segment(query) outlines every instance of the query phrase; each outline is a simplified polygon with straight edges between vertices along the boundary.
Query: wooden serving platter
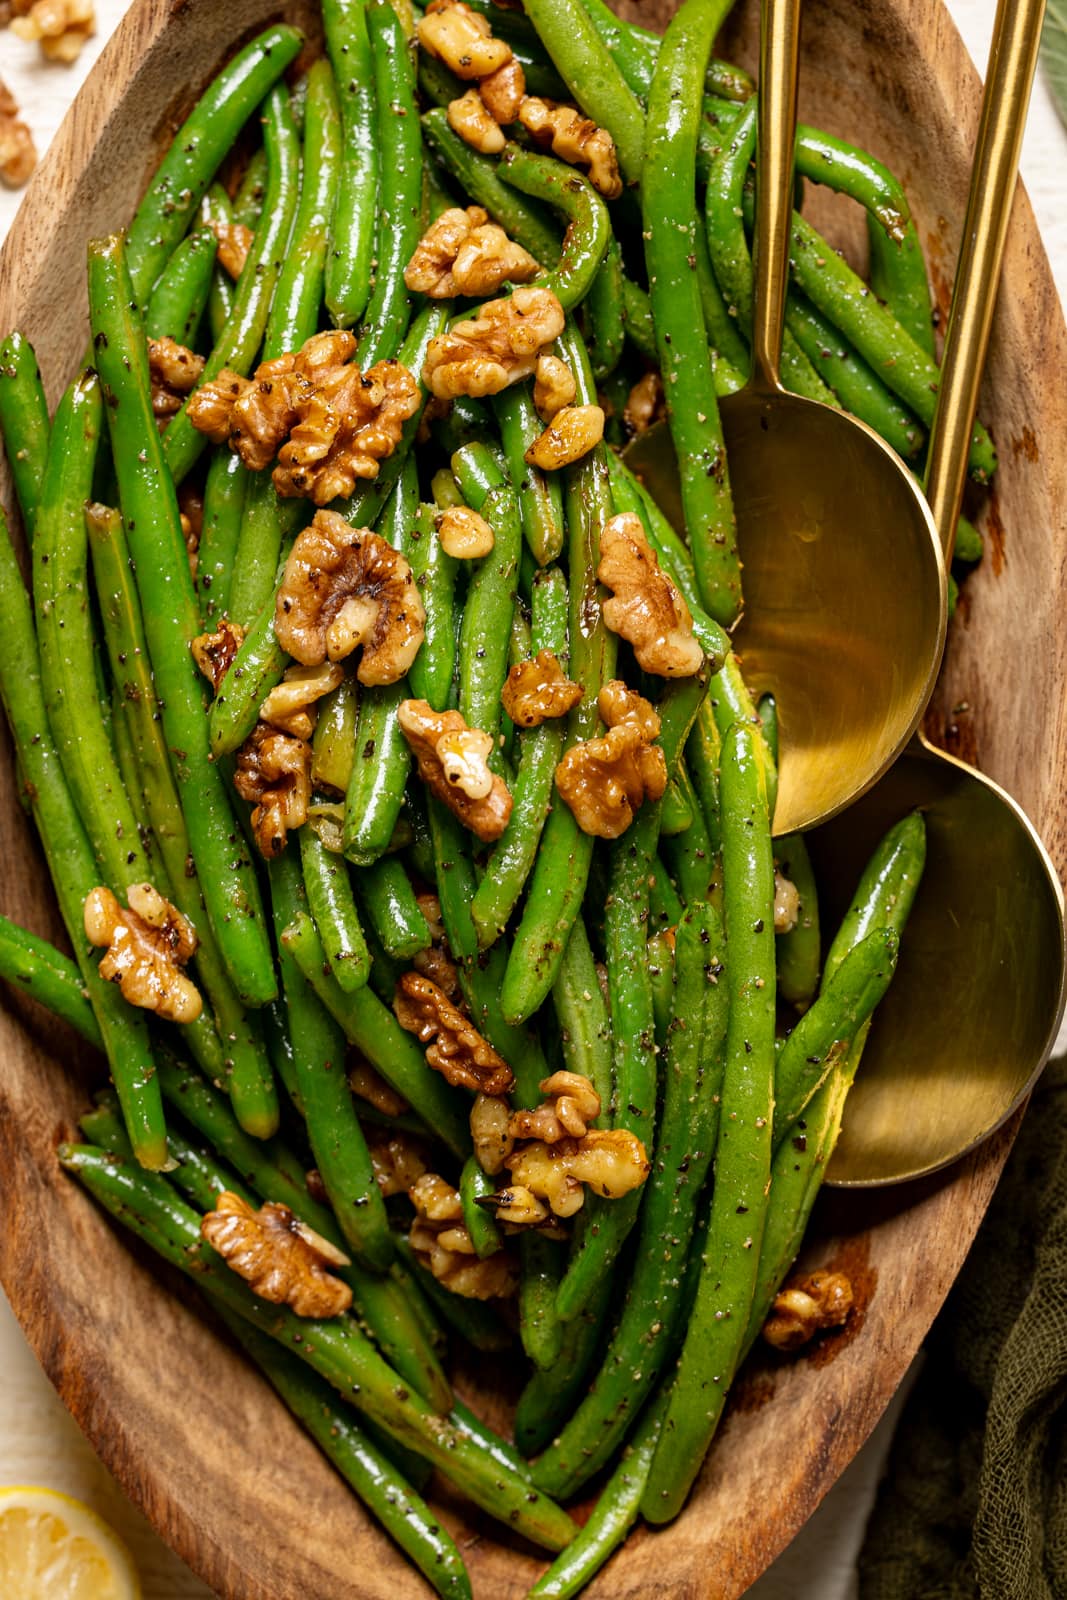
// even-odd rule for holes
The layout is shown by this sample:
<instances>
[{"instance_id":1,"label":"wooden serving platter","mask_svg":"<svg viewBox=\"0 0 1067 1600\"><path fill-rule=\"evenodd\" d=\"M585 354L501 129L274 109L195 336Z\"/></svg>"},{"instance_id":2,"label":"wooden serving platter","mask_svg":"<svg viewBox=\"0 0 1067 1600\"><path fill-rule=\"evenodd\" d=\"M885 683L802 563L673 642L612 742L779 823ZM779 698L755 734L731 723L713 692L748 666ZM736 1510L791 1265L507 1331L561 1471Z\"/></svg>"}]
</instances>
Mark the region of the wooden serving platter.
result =
<instances>
[{"instance_id":1,"label":"wooden serving platter","mask_svg":"<svg viewBox=\"0 0 1067 1600\"><path fill-rule=\"evenodd\" d=\"M112 1227L54 1161L55 1141L71 1134L100 1065L72 1035L6 990L0 1000L0 1279L50 1379L110 1470L167 1541L225 1600L391 1600L430 1592L375 1527L266 1386L174 1281ZM828 1193L820 1204L808 1257L845 1264L858 1290L858 1314L812 1356L785 1363L760 1357L750 1364L686 1513L664 1532L638 1531L589 1590L590 1596L731 1600L744 1592L800 1527L877 1422L958 1271L1010 1149L1014 1122L963 1164L923 1184L875 1194ZM1067 608L1067 464L1062 374L1067 368L1067 331L1026 196L1017 197L982 407L1002 454L995 494L983 512L988 558L969 583L933 714L948 743L1012 791L1035 820L1061 873L1067 860L1067 635L1056 624ZM137 0L92 74L31 186L0 258L0 328L18 327L35 343L53 402L86 347L85 240L125 223L177 121L234 45L278 13L308 23L308 7L262 0ZM913 200L941 308L946 308L978 109L979 81L947 14L934 0L807 0L801 104L803 120L861 141L900 174ZM5 912L42 933L61 935L45 867L19 802L6 732L0 757L0 836ZM543 1564L527 1546L498 1542L495 1527L442 1498L441 1515L459 1539L481 1600L518 1600ZM731 21L720 52L754 65L756 6L748 3ZM819 197L820 219L849 250L863 249L853 217ZM623 3L641 21L664 19L670 4ZM502 1416L511 1384L500 1372L487 1407Z\"/></svg>"}]
</instances>

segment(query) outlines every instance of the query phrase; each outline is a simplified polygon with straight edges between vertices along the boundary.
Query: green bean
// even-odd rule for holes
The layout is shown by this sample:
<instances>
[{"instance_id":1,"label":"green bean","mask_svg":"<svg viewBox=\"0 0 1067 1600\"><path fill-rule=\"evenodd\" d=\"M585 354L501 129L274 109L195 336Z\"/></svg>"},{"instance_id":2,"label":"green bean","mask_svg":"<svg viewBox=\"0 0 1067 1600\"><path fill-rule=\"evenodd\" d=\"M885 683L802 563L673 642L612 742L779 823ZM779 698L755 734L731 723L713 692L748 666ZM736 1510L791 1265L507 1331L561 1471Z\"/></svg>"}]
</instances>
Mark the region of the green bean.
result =
<instances>
[{"instance_id":1,"label":"green bean","mask_svg":"<svg viewBox=\"0 0 1067 1600\"><path fill-rule=\"evenodd\" d=\"M200 615L204 627L208 629L227 613L235 556L239 540L250 474L238 455L220 449L211 456L205 485L202 528L198 552L196 586L200 599Z\"/></svg>"},{"instance_id":2,"label":"green bean","mask_svg":"<svg viewBox=\"0 0 1067 1600\"><path fill-rule=\"evenodd\" d=\"M30 996L70 1025L90 1043L100 1048L104 1047L101 1032L75 963L46 941L0 916L0 977Z\"/></svg>"},{"instance_id":3,"label":"green bean","mask_svg":"<svg viewBox=\"0 0 1067 1600\"><path fill-rule=\"evenodd\" d=\"M378 190L378 154L376 140L376 104L372 55L367 27L365 0L324 0L322 8L326 45L339 90L344 144L339 187L332 221L326 267L325 302L335 326L352 327L360 320L369 299L376 235L375 214Z\"/></svg>"},{"instance_id":4,"label":"green bean","mask_svg":"<svg viewBox=\"0 0 1067 1600\"><path fill-rule=\"evenodd\" d=\"M284 499L278 496L269 472L249 474L227 597L227 612L231 620L250 631L267 606L273 607L278 573L299 530L306 520L308 502L301 499Z\"/></svg>"},{"instance_id":5,"label":"green bean","mask_svg":"<svg viewBox=\"0 0 1067 1600\"><path fill-rule=\"evenodd\" d=\"M154 288L145 313L145 332L149 339L170 338L187 347L192 347L210 294L217 251L217 237L210 228L197 227L190 232L175 251Z\"/></svg>"},{"instance_id":6,"label":"green bean","mask_svg":"<svg viewBox=\"0 0 1067 1600\"><path fill-rule=\"evenodd\" d=\"M626 335L639 353L651 362L657 360L657 348L650 301L648 294L628 277L624 277L622 286L624 327Z\"/></svg>"},{"instance_id":7,"label":"green bean","mask_svg":"<svg viewBox=\"0 0 1067 1600\"><path fill-rule=\"evenodd\" d=\"M650 884L650 905L653 924L663 930L674 928L683 914L685 908L671 877L662 859L657 857L653 865L653 872Z\"/></svg>"},{"instance_id":8,"label":"green bean","mask_svg":"<svg viewBox=\"0 0 1067 1600\"><path fill-rule=\"evenodd\" d=\"M356 908L348 868L344 859L325 849L311 829L302 827L298 834L305 888L310 911L323 944L332 974L343 990L349 991L362 987L369 979L370 958Z\"/></svg>"},{"instance_id":9,"label":"green bean","mask_svg":"<svg viewBox=\"0 0 1067 1600\"><path fill-rule=\"evenodd\" d=\"M895 236L880 223L877 217L869 213L867 219L869 254L869 280L872 293L886 305L897 321L931 360L936 359L936 352L929 283L917 230L911 218L904 225L901 236Z\"/></svg>"},{"instance_id":10,"label":"green bean","mask_svg":"<svg viewBox=\"0 0 1067 1600\"><path fill-rule=\"evenodd\" d=\"M27 339L16 331L7 335L0 344L0 427L28 542L32 541L37 509L49 450L50 426L48 409L36 356Z\"/></svg>"},{"instance_id":11,"label":"green bean","mask_svg":"<svg viewBox=\"0 0 1067 1600\"><path fill-rule=\"evenodd\" d=\"M517 1404L514 1425L516 1443L524 1455L530 1456L545 1446L572 1411L577 1400L585 1391L590 1367L600 1345L611 1299L611 1281L607 1278L599 1286L591 1303L574 1319L563 1326L563 1337L559 1358L548 1372L534 1370L527 1382Z\"/></svg>"},{"instance_id":12,"label":"green bean","mask_svg":"<svg viewBox=\"0 0 1067 1600\"><path fill-rule=\"evenodd\" d=\"M250 369L263 338L275 286L290 235L298 196L300 160L298 139L289 107L288 94L282 84L270 89L264 104L264 136L268 159L268 186L262 216L237 285L231 314L204 367L197 388L215 379L224 368L245 375ZM169 423L164 439L165 456L176 485L188 474L208 442L189 420L187 401Z\"/></svg>"},{"instance_id":13,"label":"green bean","mask_svg":"<svg viewBox=\"0 0 1067 1600\"><path fill-rule=\"evenodd\" d=\"M221 337L232 312L234 297L234 284L228 272L218 260L216 255L208 298L208 321L212 344L216 343ZM232 206L228 194L219 182L211 184L201 200L199 222L218 238L217 230L232 225L234 220Z\"/></svg>"},{"instance_id":14,"label":"green bean","mask_svg":"<svg viewBox=\"0 0 1067 1600\"><path fill-rule=\"evenodd\" d=\"M981 532L970 522L962 516L958 519L956 538L953 553L954 562L976 563L982 559L984 551L984 542Z\"/></svg>"},{"instance_id":15,"label":"green bean","mask_svg":"<svg viewBox=\"0 0 1067 1600\"><path fill-rule=\"evenodd\" d=\"M901 934L917 893L925 862L926 830L923 815L916 810L890 828L868 862L849 908L827 952L823 970L822 989L826 988L847 955L871 932L879 928L888 927Z\"/></svg>"},{"instance_id":16,"label":"green bean","mask_svg":"<svg viewBox=\"0 0 1067 1600\"><path fill-rule=\"evenodd\" d=\"M493 1353L509 1349L512 1343L511 1333L492 1304L458 1296L442 1285L418 1259L405 1236L398 1236L397 1251L417 1287L466 1346L484 1353Z\"/></svg>"},{"instance_id":17,"label":"green bean","mask_svg":"<svg viewBox=\"0 0 1067 1600\"><path fill-rule=\"evenodd\" d=\"M377 213L376 269L359 344L358 359L362 367L394 356L401 343L411 315L411 301L403 275L421 235L422 147L416 100L415 68L399 18L389 0L367 0L366 17L373 61L377 117L376 131L380 165Z\"/></svg>"},{"instance_id":18,"label":"green bean","mask_svg":"<svg viewBox=\"0 0 1067 1600\"><path fill-rule=\"evenodd\" d=\"M144 1019L125 1003L116 987L104 981L89 956L83 927L83 901L98 882L92 851L65 781L59 756L49 730L29 598L7 532L6 520L0 509L0 695L12 732L24 790L30 801L64 921L101 1032L133 1147L140 1162L161 1169L168 1160L162 1101Z\"/></svg>"},{"instance_id":19,"label":"green bean","mask_svg":"<svg viewBox=\"0 0 1067 1600\"><path fill-rule=\"evenodd\" d=\"M456 647L454 602L457 562L444 551L437 533L435 508L429 505L420 505L413 523L402 529L402 549L418 585L426 616L423 642L409 670L408 681L411 693L416 698L425 699L436 712L446 710L451 691Z\"/></svg>"},{"instance_id":20,"label":"green bean","mask_svg":"<svg viewBox=\"0 0 1067 1600\"><path fill-rule=\"evenodd\" d=\"M544 566L557 559L562 550L565 534L562 487L558 473L545 473L525 461L525 452L543 431L543 424L533 404L532 385L528 383L512 384L494 398L494 408L507 461L509 477L519 492L519 507L526 544L539 566Z\"/></svg>"},{"instance_id":21,"label":"green bean","mask_svg":"<svg viewBox=\"0 0 1067 1600\"><path fill-rule=\"evenodd\" d=\"M594 377L602 384L615 370L622 357L626 331L622 260L621 251L617 241L612 238L599 268L586 295L584 304L585 320L584 330Z\"/></svg>"},{"instance_id":22,"label":"green bean","mask_svg":"<svg viewBox=\"0 0 1067 1600\"><path fill-rule=\"evenodd\" d=\"M211 758L201 688L188 645L200 628L176 500L151 408L144 343L133 313L120 236L90 244L90 303L96 362L101 379L122 505L143 611L153 618L152 662L167 743L175 756L174 769L208 918L239 995L248 1004L266 1004L277 990L252 862L244 850L219 770Z\"/></svg>"},{"instance_id":23,"label":"green bean","mask_svg":"<svg viewBox=\"0 0 1067 1600\"><path fill-rule=\"evenodd\" d=\"M794 291L789 297L787 307L787 325L801 350L806 354L813 367L849 411L872 427L905 459L914 459L922 449L924 433L909 410L902 405L866 363L844 342L839 332L801 295Z\"/></svg>"},{"instance_id":24,"label":"green bean","mask_svg":"<svg viewBox=\"0 0 1067 1600\"><path fill-rule=\"evenodd\" d=\"M688 905L698 904L708 898L717 867L717 851L706 826L700 804L683 759L679 764L674 780L687 804L692 821L686 830L671 837L661 836L661 852L682 897Z\"/></svg>"},{"instance_id":25,"label":"green bean","mask_svg":"<svg viewBox=\"0 0 1067 1600\"><path fill-rule=\"evenodd\" d=\"M687 0L668 25L650 89L647 152L641 180L646 259L658 357L667 400L669 425L680 467L681 496L701 601L714 620L727 625L735 620L741 605L741 579L729 478L707 337L696 264L699 221L694 198L700 87L712 40L726 11L726 0Z\"/></svg>"},{"instance_id":26,"label":"green bean","mask_svg":"<svg viewBox=\"0 0 1067 1600\"><path fill-rule=\"evenodd\" d=\"M357 679L347 675L340 685L320 702L320 710L312 741L311 783L315 789L328 789L343 795L349 780L354 751L354 743L359 694Z\"/></svg>"},{"instance_id":27,"label":"green bean","mask_svg":"<svg viewBox=\"0 0 1067 1600\"><path fill-rule=\"evenodd\" d=\"M652 991L653 1009L657 1050L661 1056L666 1048L674 995L674 959L673 926L651 935L647 942L647 962ZM656 920L653 908L652 921Z\"/></svg>"},{"instance_id":28,"label":"green bean","mask_svg":"<svg viewBox=\"0 0 1067 1600\"><path fill-rule=\"evenodd\" d=\"M586 177L565 163L508 142L500 158L497 169L504 181L528 196L562 211L568 220L558 263L545 271L535 280L554 293L565 311L573 310L587 295L603 261L612 237L611 221L606 204Z\"/></svg>"},{"instance_id":29,"label":"green bean","mask_svg":"<svg viewBox=\"0 0 1067 1600\"><path fill-rule=\"evenodd\" d=\"M340 1025L349 1042L355 1046L447 1146L464 1160L471 1149L468 1119L463 1097L428 1067L419 1046L369 988L345 993L325 971L322 947L310 918L298 914L284 931L282 943L329 1012Z\"/></svg>"},{"instance_id":30,"label":"green bean","mask_svg":"<svg viewBox=\"0 0 1067 1600\"><path fill-rule=\"evenodd\" d=\"M338 1403L330 1387L274 1341L219 1308L225 1322L335 1468L439 1595L451 1600L471 1600L470 1580L457 1547L436 1516L350 1414L348 1407Z\"/></svg>"},{"instance_id":31,"label":"green bean","mask_svg":"<svg viewBox=\"0 0 1067 1600\"><path fill-rule=\"evenodd\" d=\"M621 173L629 184L642 180L645 142L645 121L643 109L579 0L528 0L524 8L553 62L581 109L595 122L609 131L614 139Z\"/></svg>"},{"instance_id":32,"label":"green bean","mask_svg":"<svg viewBox=\"0 0 1067 1600\"><path fill-rule=\"evenodd\" d=\"M473 1154L464 1163L460 1174L459 1190L464 1220L477 1256L483 1260L503 1248L504 1241L489 1208L477 1202L494 1195L496 1187L494 1180L483 1169Z\"/></svg>"},{"instance_id":33,"label":"green bean","mask_svg":"<svg viewBox=\"0 0 1067 1600\"><path fill-rule=\"evenodd\" d=\"M661 43L659 36L635 24L621 20L603 0L581 0L599 34L614 56L630 87L639 96L647 95ZM732 101L743 102L755 91L751 76L742 69L713 57L708 63L704 82L708 92Z\"/></svg>"},{"instance_id":34,"label":"green bean","mask_svg":"<svg viewBox=\"0 0 1067 1600\"><path fill-rule=\"evenodd\" d=\"M397 713L400 704L408 695L407 683L402 682L366 690L361 696L355 737L353 765L346 798L344 849L346 857L358 866L369 867L388 849L398 818L411 759L410 749L399 725Z\"/></svg>"},{"instance_id":35,"label":"green bean","mask_svg":"<svg viewBox=\"0 0 1067 1600\"><path fill-rule=\"evenodd\" d=\"M821 954L821 946L817 886L803 835L792 835L775 840L775 856L778 869L795 886L799 897L798 916L794 929L776 938L778 992L783 998L800 1007L809 1005L818 988Z\"/></svg>"},{"instance_id":36,"label":"green bean","mask_svg":"<svg viewBox=\"0 0 1067 1600\"><path fill-rule=\"evenodd\" d=\"M531 1489L529 1482L494 1456L465 1429L442 1418L402 1383L350 1317L319 1323L260 1300L200 1242L199 1216L177 1199L165 1181L142 1174L91 1146L61 1145L60 1162L79 1177L95 1198L175 1266L186 1272L239 1316L293 1350L389 1436L431 1461L476 1504L540 1544L554 1550L563 1547L574 1534L574 1525L564 1512Z\"/></svg>"},{"instance_id":37,"label":"green bean","mask_svg":"<svg viewBox=\"0 0 1067 1600\"><path fill-rule=\"evenodd\" d=\"M281 681L290 658L278 643L274 630L277 585L281 582L289 550L284 545L276 576L276 591L248 629L211 705L208 721L211 752L214 759L231 754L241 746L255 727L259 709L270 690Z\"/></svg>"},{"instance_id":38,"label":"green bean","mask_svg":"<svg viewBox=\"0 0 1067 1600\"><path fill-rule=\"evenodd\" d=\"M549 213L521 198L498 177L496 162L473 151L449 126L444 108L435 108L422 114L421 122L424 135L431 148L470 200L483 207L498 224L544 266L553 266L559 257L560 242Z\"/></svg>"},{"instance_id":39,"label":"green bean","mask_svg":"<svg viewBox=\"0 0 1067 1600\"><path fill-rule=\"evenodd\" d=\"M496 746L501 714L501 693L508 671L508 648L517 590L519 560L522 538L518 499L510 485L502 484L487 495L480 508L494 535L493 549L477 564L469 582L460 633L458 657L458 707L467 724L488 734Z\"/></svg>"},{"instance_id":40,"label":"green bean","mask_svg":"<svg viewBox=\"0 0 1067 1600\"><path fill-rule=\"evenodd\" d=\"M246 164L232 202L234 221L254 232L262 214L268 181L268 157L264 147L260 144L252 153Z\"/></svg>"},{"instance_id":41,"label":"green bean","mask_svg":"<svg viewBox=\"0 0 1067 1600\"><path fill-rule=\"evenodd\" d=\"M643 1501L646 1517L657 1524L675 1516L696 1474L721 1415L725 1395L740 1356L740 1345L756 1288L759 1249L767 1208L774 1087L775 979L773 917L773 864L763 763L755 729L746 721L737 721L724 734L720 773L729 1013L711 1216L704 1264L660 1440Z\"/></svg>"},{"instance_id":42,"label":"green bean","mask_svg":"<svg viewBox=\"0 0 1067 1600\"><path fill-rule=\"evenodd\" d=\"M133 297L143 304L157 277L183 237L218 166L231 149L240 130L297 55L304 41L296 28L273 24L250 42L226 66L199 101L174 138L127 230L127 254Z\"/></svg>"},{"instance_id":43,"label":"green bean","mask_svg":"<svg viewBox=\"0 0 1067 1600\"><path fill-rule=\"evenodd\" d=\"M473 874L467 856L467 833L453 813L434 797L430 795L427 809L434 854L435 876L443 923L449 945L454 956L465 963L478 955L479 945L471 911Z\"/></svg>"},{"instance_id":44,"label":"green bean","mask_svg":"<svg viewBox=\"0 0 1067 1600\"><path fill-rule=\"evenodd\" d=\"M707 829L710 847L717 855L721 841L718 796L718 771L721 752L721 738L710 699L704 699L686 745L686 758Z\"/></svg>"},{"instance_id":45,"label":"green bean","mask_svg":"<svg viewBox=\"0 0 1067 1600\"><path fill-rule=\"evenodd\" d=\"M384 856L358 872L356 883L359 900L386 953L393 958L406 961L422 950L428 949L433 939L426 919L419 907L413 888L402 863L394 856Z\"/></svg>"},{"instance_id":46,"label":"green bean","mask_svg":"<svg viewBox=\"0 0 1067 1600\"><path fill-rule=\"evenodd\" d=\"M520 1237L521 1271L518 1298L520 1336L526 1356L541 1371L550 1371L562 1353L564 1326L556 1312L556 1300L564 1263L564 1254L560 1243L528 1231Z\"/></svg>"},{"instance_id":47,"label":"green bean","mask_svg":"<svg viewBox=\"0 0 1067 1600\"><path fill-rule=\"evenodd\" d=\"M693 825L694 813L687 794L675 777L668 784L663 799L663 807L661 817L661 837L674 837L687 831Z\"/></svg>"}]
</instances>

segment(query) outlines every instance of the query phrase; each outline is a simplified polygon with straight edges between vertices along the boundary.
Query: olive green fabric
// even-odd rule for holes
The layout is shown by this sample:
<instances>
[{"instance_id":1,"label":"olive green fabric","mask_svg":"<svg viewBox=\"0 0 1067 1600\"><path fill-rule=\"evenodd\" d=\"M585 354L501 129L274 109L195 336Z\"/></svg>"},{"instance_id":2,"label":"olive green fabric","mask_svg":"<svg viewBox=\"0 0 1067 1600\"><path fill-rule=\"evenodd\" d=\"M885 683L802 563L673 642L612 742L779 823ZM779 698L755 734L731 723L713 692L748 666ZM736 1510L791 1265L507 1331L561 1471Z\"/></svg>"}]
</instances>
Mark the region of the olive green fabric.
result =
<instances>
[{"instance_id":1,"label":"olive green fabric","mask_svg":"<svg viewBox=\"0 0 1067 1600\"><path fill-rule=\"evenodd\" d=\"M859 1600L1067 1600L1067 1060L1052 1063L1033 1098L998 1191L956 1285L928 1340L926 1360L899 1426L860 1556Z\"/></svg>"}]
</instances>

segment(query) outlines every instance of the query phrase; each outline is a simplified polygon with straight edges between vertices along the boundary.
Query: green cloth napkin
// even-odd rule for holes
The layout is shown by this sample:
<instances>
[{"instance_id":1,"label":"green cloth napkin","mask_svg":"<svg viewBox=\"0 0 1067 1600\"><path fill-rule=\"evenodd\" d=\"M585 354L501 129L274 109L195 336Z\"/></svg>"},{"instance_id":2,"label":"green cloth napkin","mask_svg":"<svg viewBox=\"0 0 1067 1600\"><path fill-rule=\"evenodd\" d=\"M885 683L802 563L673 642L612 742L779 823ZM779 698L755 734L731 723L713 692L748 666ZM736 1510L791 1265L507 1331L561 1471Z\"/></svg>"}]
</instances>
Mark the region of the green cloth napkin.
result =
<instances>
[{"instance_id":1,"label":"green cloth napkin","mask_svg":"<svg viewBox=\"0 0 1067 1600\"><path fill-rule=\"evenodd\" d=\"M997 1192L955 1287L929 1337L925 1363L902 1416L859 1559L859 1600L1067 1600L1067 1060L1052 1062L1035 1093Z\"/></svg>"}]
</instances>

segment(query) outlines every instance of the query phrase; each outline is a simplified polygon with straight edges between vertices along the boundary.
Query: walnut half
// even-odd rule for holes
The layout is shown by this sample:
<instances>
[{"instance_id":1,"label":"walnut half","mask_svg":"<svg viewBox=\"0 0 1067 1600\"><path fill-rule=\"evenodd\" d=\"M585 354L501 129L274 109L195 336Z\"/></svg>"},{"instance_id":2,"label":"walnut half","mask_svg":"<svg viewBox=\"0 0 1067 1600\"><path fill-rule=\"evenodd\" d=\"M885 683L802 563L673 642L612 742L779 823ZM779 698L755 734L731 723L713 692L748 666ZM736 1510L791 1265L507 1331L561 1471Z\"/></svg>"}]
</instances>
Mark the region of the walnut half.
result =
<instances>
[{"instance_id":1,"label":"walnut half","mask_svg":"<svg viewBox=\"0 0 1067 1600\"><path fill-rule=\"evenodd\" d=\"M601 1109L600 1098L588 1076L561 1069L540 1082L541 1093L547 1098L534 1110L519 1110L512 1113L508 1123L508 1135L515 1140L540 1140L547 1144L554 1144L566 1138L581 1138L588 1132L589 1126L599 1116Z\"/></svg>"},{"instance_id":2,"label":"walnut half","mask_svg":"<svg viewBox=\"0 0 1067 1600\"><path fill-rule=\"evenodd\" d=\"M462 1206L458 1192L437 1174L425 1173L410 1188L409 1195L417 1214L410 1233L410 1242L420 1259L438 1281L454 1293L466 1298L487 1299L513 1295L518 1285L516 1263L510 1251L501 1250L485 1259L478 1258L469 1232L464 1223Z\"/></svg>"},{"instance_id":3,"label":"walnut half","mask_svg":"<svg viewBox=\"0 0 1067 1600\"><path fill-rule=\"evenodd\" d=\"M598 579L614 593L602 604L605 624L632 645L638 663L646 672L670 678L692 676L702 668L705 653L693 634L692 619L687 603L671 578L664 572L636 513L621 513L608 520L601 531Z\"/></svg>"},{"instance_id":4,"label":"walnut half","mask_svg":"<svg viewBox=\"0 0 1067 1600\"><path fill-rule=\"evenodd\" d=\"M549 148L563 161L586 169L589 180L598 191L608 199L618 199L623 187L614 141L610 133L585 116L576 107L535 96L526 96L519 109L518 119L538 144Z\"/></svg>"},{"instance_id":5,"label":"walnut half","mask_svg":"<svg viewBox=\"0 0 1067 1600\"><path fill-rule=\"evenodd\" d=\"M789 1280L777 1294L762 1330L764 1340L775 1348L784 1351L796 1350L809 1342L817 1332L844 1324L853 1306L853 1291L850 1281L844 1274L820 1271Z\"/></svg>"},{"instance_id":6,"label":"walnut half","mask_svg":"<svg viewBox=\"0 0 1067 1600\"><path fill-rule=\"evenodd\" d=\"M9 188L19 188L27 182L37 164L37 153L32 134L28 126L21 118L18 105L7 86L0 81L0 180Z\"/></svg>"},{"instance_id":7,"label":"walnut half","mask_svg":"<svg viewBox=\"0 0 1067 1600\"><path fill-rule=\"evenodd\" d=\"M666 762L661 748L652 742L659 735L660 719L649 702L616 679L605 685L598 698L598 709L609 730L605 736L574 744L556 768L556 787L584 832L601 838L616 839L628 828L638 807L647 799L655 802L663 796L667 781Z\"/></svg>"},{"instance_id":8,"label":"walnut half","mask_svg":"<svg viewBox=\"0 0 1067 1600\"><path fill-rule=\"evenodd\" d=\"M267 860L280 855L285 848L289 831L299 828L306 821L311 793L311 745L260 721L237 754L233 783L239 795L253 806L251 825L260 852Z\"/></svg>"},{"instance_id":9,"label":"walnut half","mask_svg":"<svg viewBox=\"0 0 1067 1600\"><path fill-rule=\"evenodd\" d=\"M545 1201L556 1216L569 1217L584 1205L585 1184L604 1199L617 1199L641 1185L651 1171L644 1145L635 1135L623 1129L593 1130L578 1139L568 1137L551 1144L538 1141L524 1145L505 1160L514 1185Z\"/></svg>"},{"instance_id":10,"label":"walnut half","mask_svg":"<svg viewBox=\"0 0 1067 1600\"><path fill-rule=\"evenodd\" d=\"M150 1010L166 1020L182 1023L193 1022L202 1012L202 1000L198 990L182 969L196 950L198 939L191 923L149 883L131 885L127 891L128 909L123 907L109 888L95 887L86 898L82 911L86 936L94 946L107 946L107 954L101 959L99 969L105 979L117 982L124 998L134 1006Z\"/></svg>"},{"instance_id":11,"label":"walnut half","mask_svg":"<svg viewBox=\"0 0 1067 1600\"><path fill-rule=\"evenodd\" d=\"M299 1219L283 1204L267 1201L257 1211L238 1195L224 1189L217 1198L215 1209L202 1217L200 1233L233 1271L245 1280L256 1295L275 1304L287 1304L298 1316L322 1320L342 1315L352 1303L352 1289L325 1268L349 1266L349 1258Z\"/></svg>"},{"instance_id":12,"label":"walnut half","mask_svg":"<svg viewBox=\"0 0 1067 1600\"><path fill-rule=\"evenodd\" d=\"M502 689L501 700L506 712L517 727L532 728L547 720L566 715L583 697L584 689L567 678L555 654L547 650L540 650L535 657L520 661L511 667Z\"/></svg>"},{"instance_id":13,"label":"walnut half","mask_svg":"<svg viewBox=\"0 0 1067 1600\"><path fill-rule=\"evenodd\" d=\"M503 1096L513 1087L514 1078L510 1067L438 985L417 972L409 971L399 979L392 1007L402 1027L428 1046L426 1053L427 1063L442 1074L450 1084L467 1088L488 1096Z\"/></svg>"},{"instance_id":14,"label":"walnut half","mask_svg":"<svg viewBox=\"0 0 1067 1600\"><path fill-rule=\"evenodd\" d=\"M557 338L564 328L564 314L559 301L552 291L532 285L517 289L510 297L484 303L475 318L454 323L448 330L430 341L422 374L424 383L436 397L446 400L462 395L481 397L494 394L534 373L540 353Z\"/></svg>"},{"instance_id":15,"label":"walnut half","mask_svg":"<svg viewBox=\"0 0 1067 1600\"><path fill-rule=\"evenodd\" d=\"M490 222L487 212L482 207L470 206L465 209L449 207L434 221L421 238L404 273L405 284L410 289L436 299L449 298L459 295L474 297L497 293L505 282L526 283L540 271L537 261L498 226Z\"/></svg>"},{"instance_id":16,"label":"walnut half","mask_svg":"<svg viewBox=\"0 0 1067 1600\"><path fill-rule=\"evenodd\" d=\"M470 830L487 843L502 836L512 813L512 797L503 780L491 772L486 762L492 742L482 730L470 729L458 711L434 712L426 700L403 700L398 709L398 724L414 754L422 781Z\"/></svg>"}]
</instances>

